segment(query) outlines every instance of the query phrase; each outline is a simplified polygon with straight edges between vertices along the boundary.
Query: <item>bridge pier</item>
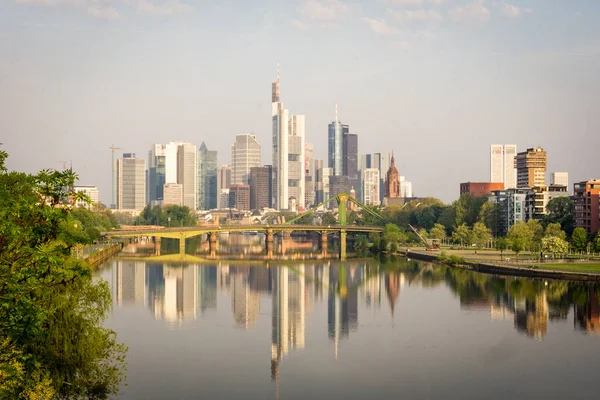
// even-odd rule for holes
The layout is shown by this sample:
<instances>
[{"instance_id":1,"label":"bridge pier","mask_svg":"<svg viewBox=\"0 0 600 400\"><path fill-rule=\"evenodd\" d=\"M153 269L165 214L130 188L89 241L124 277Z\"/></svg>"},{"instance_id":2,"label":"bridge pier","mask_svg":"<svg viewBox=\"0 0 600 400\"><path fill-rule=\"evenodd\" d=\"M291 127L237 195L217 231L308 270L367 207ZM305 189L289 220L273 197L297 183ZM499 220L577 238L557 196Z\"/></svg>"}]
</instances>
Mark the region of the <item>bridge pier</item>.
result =
<instances>
[{"instance_id":1,"label":"bridge pier","mask_svg":"<svg viewBox=\"0 0 600 400\"><path fill-rule=\"evenodd\" d=\"M266 254L268 258L272 258L273 256L273 251L274 237L273 230L268 229L266 233Z\"/></svg>"},{"instance_id":2,"label":"bridge pier","mask_svg":"<svg viewBox=\"0 0 600 400\"><path fill-rule=\"evenodd\" d=\"M216 257L218 249L218 232L210 232L209 235L209 248L210 256L212 257Z\"/></svg>"},{"instance_id":3,"label":"bridge pier","mask_svg":"<svg viewBox=\"0 0 600 400\"><path fill-rule=\"evenodd\" d=\"M159 237L154 237L155 249L155 256L160 256L161 254L161 238Z\"/></svg>"},{"instance_id":4,"label":"bridge pier","mask_svg":"<svg viewBox=\"0 0 600 400\"><path fill-rule=\"evenodd\" d=\"M340 232L340 255L339 253L340 260L346 260L346 255L347 257L346 250L346 245L347 233L345 229L341 229Z\"/></svg>"},{"instance_id":5,"label":"bridge pier","mask_svg":"<svg viewBox=\"0 0 600 400\"><path fill-rule=\"evenodd\" d=\"M328 232L326 231L322 231L321 234L321 238L320 245L322 256L326 256L327 255L328 241Z\"/></svg>"},{"instance_id":6,"label":"bridge pier","mask_svg":"<svg viewBox=\"0 0 600 400\"><path fill-rule=\"evenodd\" d=\"M179 243L179 254L183 256L185 255L185 237L182 232L181 236L180 234Z\"/></svg>"}]
</instances>

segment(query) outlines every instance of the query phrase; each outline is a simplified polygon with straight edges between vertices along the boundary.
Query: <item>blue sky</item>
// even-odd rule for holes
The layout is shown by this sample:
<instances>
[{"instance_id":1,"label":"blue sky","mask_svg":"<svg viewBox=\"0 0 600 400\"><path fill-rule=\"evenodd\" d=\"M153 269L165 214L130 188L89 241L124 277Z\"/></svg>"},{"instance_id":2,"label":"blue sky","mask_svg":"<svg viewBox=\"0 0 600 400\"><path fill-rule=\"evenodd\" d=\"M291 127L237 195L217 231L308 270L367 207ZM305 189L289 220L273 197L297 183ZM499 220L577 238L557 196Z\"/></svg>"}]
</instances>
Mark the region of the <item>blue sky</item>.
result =
<instances>
[{"instance_id":1,"label":"blue sky","mask_svg":"<svg viewBox=\"0 0 600 400\"><path fill-rule=\"evenodd\" d=\"M151 143L184 140L219 151L219 164L230 163L230 147L236 133L255 132L263 146L263 163L271 163L270 83L275 79L277 61L281 64L281 93L284 104L293 113L306 115L308 141L315 144L317 158L326 157L327 124L333 119L335 102L339 101L340 119L359 135L360 152L394 151L400 172L413 182L415 194L450 201L458 197L460 181L488 181L490 143L516 143L519 150L540 145L548 151L549 171L568 171L572 182L600 176L597 150L600 144L600 23L600 2L589 0L388 0L356 1L333 0L287 1L83 0L5 0L0 3L0 140L10 155L8 167L29 172L62 166L61 161L71 160L83 183L99 185L102 202L110 200L110 144L145 157Z\"/></svg>"}]
</instances>

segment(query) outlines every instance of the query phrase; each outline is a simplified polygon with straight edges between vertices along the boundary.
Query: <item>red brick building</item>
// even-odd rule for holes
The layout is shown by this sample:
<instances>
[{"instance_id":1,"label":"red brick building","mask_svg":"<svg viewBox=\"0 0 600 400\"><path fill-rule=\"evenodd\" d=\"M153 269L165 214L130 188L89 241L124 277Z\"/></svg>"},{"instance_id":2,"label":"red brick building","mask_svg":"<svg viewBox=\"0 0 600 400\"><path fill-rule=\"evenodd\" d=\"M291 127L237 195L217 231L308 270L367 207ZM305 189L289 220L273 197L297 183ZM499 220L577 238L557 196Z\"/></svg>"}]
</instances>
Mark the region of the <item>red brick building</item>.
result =
<instances>
[{"instance_id":1,"label":"red brick building","mask_svg":"<svg viewBox=\"0 0 600 400\"><path fill-rule=\"evenodd\" d=\"M595 180L585 181L574 184L574 195L573 199L574 211L574 226L584 228L589 235L595 234L600 229L600 180L596 179Z\"/></svg>"},{"instance_id":2,"label":"red brick building","mask_svg":"<svg viewBox=\"0 0 600 400\"><path fill-rule=\"evenodd\" d=\"M500 182L468 182L460 184L460 195L466 194L470 194L475 196L479 196L490 195L493 191L500 190L504 190L504 183Z\"/></svg>"}]
</instances>

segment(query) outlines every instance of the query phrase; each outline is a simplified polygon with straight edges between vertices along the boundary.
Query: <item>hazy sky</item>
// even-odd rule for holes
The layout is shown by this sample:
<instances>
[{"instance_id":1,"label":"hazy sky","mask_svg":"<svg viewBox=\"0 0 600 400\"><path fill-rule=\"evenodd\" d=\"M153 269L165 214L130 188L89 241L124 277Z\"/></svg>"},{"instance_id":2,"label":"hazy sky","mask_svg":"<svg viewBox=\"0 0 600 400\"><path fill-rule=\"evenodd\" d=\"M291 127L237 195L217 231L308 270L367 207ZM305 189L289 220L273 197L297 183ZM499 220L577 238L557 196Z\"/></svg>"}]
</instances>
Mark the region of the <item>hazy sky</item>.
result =
<instances>
[{"instance_id":1,"label":"hazy sky","mask_svg":"<svg viewBox=\"0 0 600 400\"><path fill-rule=\"evenodd\" d=\"M230 147L236 133L254 132L262 145L262 162L271 164L271 128L270 85L276 75L276 62L281 63L281 97L290 113L306 115L307 141L315 143L316 157L326 159L327 125L334 117L334 104L338 100L340 119L359 135L359 153L394 151L400 173L412 181L416 196L435 196L447 202L458 197L460 181L489 181L489 144L516 143L519 149L541 145L548 151L548 171L568 171L572 182L600 176L600 1L594 0L397 0L276 0L1 0L0 5L0 140L9 153L8 168L30 172L46 168L62 168L62 161L71 160L83 183L98 185L102 202L110 203L110 144L146 158L151 144L175 140L190 141L219 151L219 164L230 163Z\"/></svg>"}]
</instances>

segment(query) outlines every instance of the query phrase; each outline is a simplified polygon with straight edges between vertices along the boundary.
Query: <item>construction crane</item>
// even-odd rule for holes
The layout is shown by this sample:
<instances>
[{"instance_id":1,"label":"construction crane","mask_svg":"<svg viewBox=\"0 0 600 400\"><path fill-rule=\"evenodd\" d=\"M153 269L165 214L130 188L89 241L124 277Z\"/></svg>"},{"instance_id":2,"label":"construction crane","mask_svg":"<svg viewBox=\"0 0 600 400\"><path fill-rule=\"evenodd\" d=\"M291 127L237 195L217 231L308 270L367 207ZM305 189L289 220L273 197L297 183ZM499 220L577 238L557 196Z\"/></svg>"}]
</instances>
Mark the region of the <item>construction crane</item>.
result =
<instances>
[{"instance_id":1,"label":"construction crane","mask_svg":"<svg viewBox=\"0 0 600 400\"><path fill-rule=\"evenodd\" d=\"M410 229L414 232L421 241L425 244L426 248L427 251L438 250L440 249L440 244L439 239L428 239L422 236L416 228L409 224Z\"/></svg>"},{"instance_id":2,"label":"construction crane","mask_svg":"<svg viewBox=\"0 0 600 400\"><path fill-rule=\"evenodd\" d=\"M122 148L115 147L114 144L109 147L110 151L111 149L112 159L111 168L113 169L111 170L112 176L112 204L115 208L116 206L115 191L115 161L114 152L115 150L119 150Z\"/></svg>"}]
</instances>

